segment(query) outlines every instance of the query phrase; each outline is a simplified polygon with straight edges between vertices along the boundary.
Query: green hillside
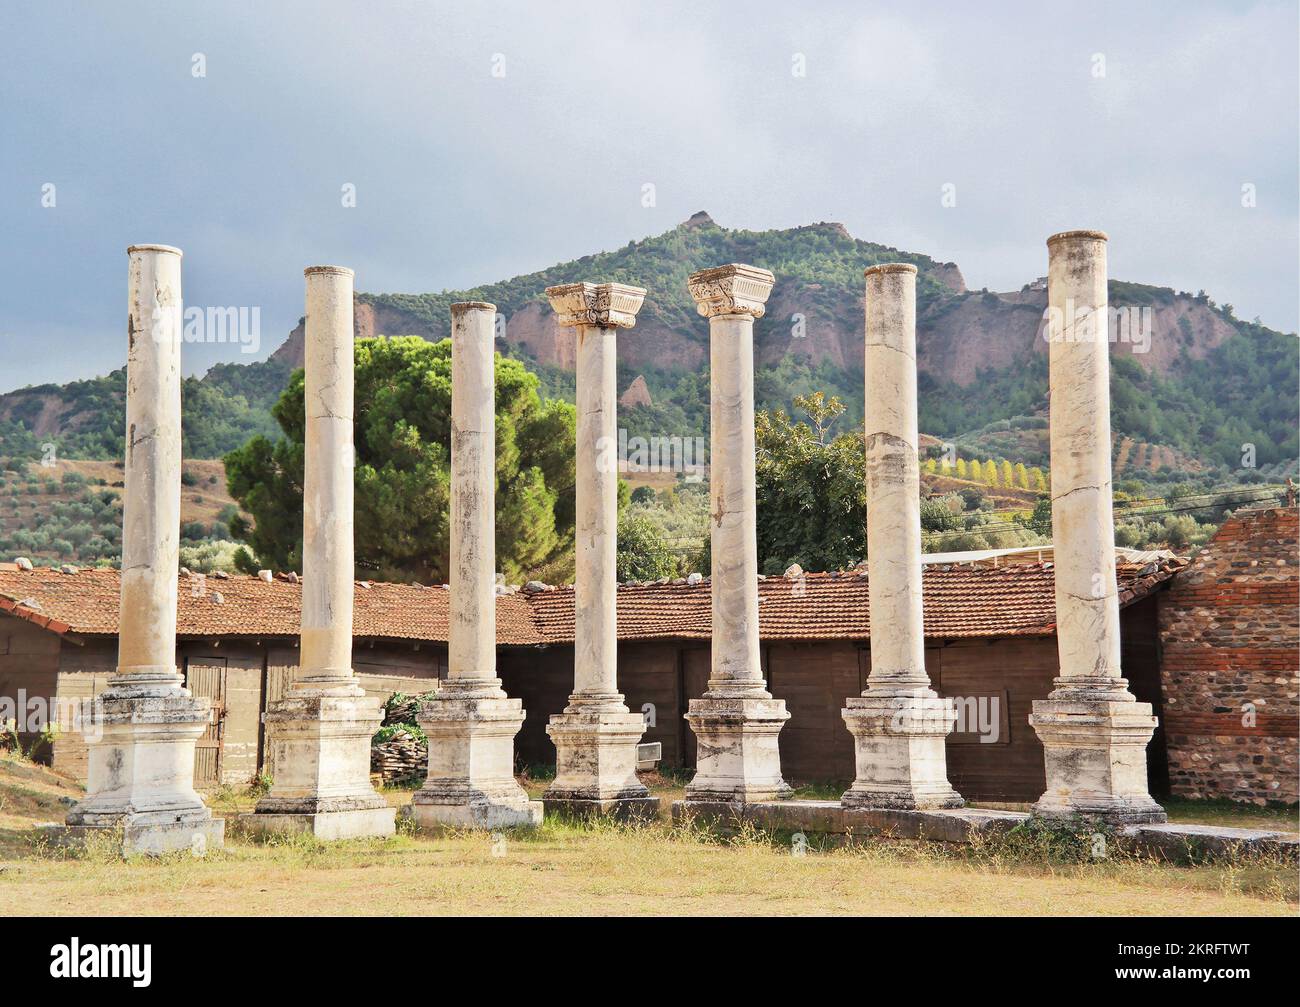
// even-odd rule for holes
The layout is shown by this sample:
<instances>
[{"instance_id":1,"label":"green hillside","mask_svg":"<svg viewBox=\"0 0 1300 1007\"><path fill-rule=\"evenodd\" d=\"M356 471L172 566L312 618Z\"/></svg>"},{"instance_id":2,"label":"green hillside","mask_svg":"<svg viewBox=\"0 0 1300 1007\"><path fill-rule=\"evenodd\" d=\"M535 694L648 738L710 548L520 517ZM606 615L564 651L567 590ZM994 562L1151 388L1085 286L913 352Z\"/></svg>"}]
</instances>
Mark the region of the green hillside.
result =
<instances>
[{"instance_id":1,"label":"green hillside","mask_svg":"<svg viewBox=\"0 0 1300 1007\"><path fill-rule=\"evenodd\" d=\"M573 371L539 354L552 346L542 328L545 286L588 278L646 286L648 297L620 360L620 389L643 376L654 403L621 410L620 420L631 436L703 436L708 417L707 327L690 298L685 279L696 269L741 260L771 269L778 277L767 316L756 323L756 403L759 409L791 408L796 396L819 391L838 396L847 408L836 427L848 430L862 421L862 269L880 261L910 261L918 266L919 411L921 429L976 456L1046 464L1047 355L1033 344L1042 301L1031 295L966 291L956 265L854 238L837 223L759 232L721 228L702 213L668 232L536 272L468 290L415 294L357 294L357 300L382 314L385 335L416 334L435 341L449 335L449 304L464 299L491 300L508 319L533 319L533 340L507 338L501 352L523 360L541 379L543 395L573 400ZM1115 351L1112 372L1112 425L1117 437L1117 458L1138 477L1164 481L1275 478L1295 471L1300 446L1296 390L1300 385L1300 345L1295 338L1237 318L1206 296L1116 280L1110 282L1112 304L1148 305L1167 314L1160 360ZM23 389L0 396L0 458L39 459L47 443L63 458L115 458L121 455L124 373L119 370L103 378ZM293 353L282 350L266 363L221 365L183 385L185 450L190 457L219 457L257 434L280 435L269 411L291 374ZM815 322L817 338L800 341L790 336L795 312ZM1242 467L1243 445L1253 445L1255 469Z\"/></svg>"}]
</instances>

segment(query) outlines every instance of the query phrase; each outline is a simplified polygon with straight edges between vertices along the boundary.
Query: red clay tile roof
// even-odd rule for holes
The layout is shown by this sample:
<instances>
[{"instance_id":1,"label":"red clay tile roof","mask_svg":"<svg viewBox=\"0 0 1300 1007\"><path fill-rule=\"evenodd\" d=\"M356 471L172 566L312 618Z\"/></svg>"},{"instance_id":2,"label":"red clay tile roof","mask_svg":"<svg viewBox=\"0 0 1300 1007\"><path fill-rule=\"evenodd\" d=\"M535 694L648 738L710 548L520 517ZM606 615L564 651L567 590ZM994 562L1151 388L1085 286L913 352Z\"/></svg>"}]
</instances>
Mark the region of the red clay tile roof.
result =
<instances>
[{"instance_id":1,"label":"red clay tile roof","mask_svg":"<svg viewBox=\"0 0 1300 1007\"><path fill-rule=\"evenodd\" d=\"M926 635L937 638L1049 635L1054 630L1054 576L1051 564L1023 564L1003 567L927 566L923 574ZM178 635L193 637L242 636L294 637L299 631L300 585L279 577L269 583L251 575L200 579L181 575L178 609ZM112 635L117 632L120 579L118 571L92 569L66 574L46 568L20 572L11 564L0 564L0 609L61 634ZM799 579L767 578L760 585L760 631L763 638L792 640L867 639L870 634L867 579L849 571L837 574L808 574ZM360 637L446 642L449 592L442 587L372 583L355 588L354 634ZM619 639L630 640L680 638L707 639L710 635L710 583L706 580L695 586L680 582L619 586ZM503 645L572 644L574 631L573 588L561 587L536 593L521 592L497 597L497 641ZM1174 575L1184 561L1145 566L1120 565L1117 575L1122 605L1137 600Z\"/></svg>"}]
</instances>

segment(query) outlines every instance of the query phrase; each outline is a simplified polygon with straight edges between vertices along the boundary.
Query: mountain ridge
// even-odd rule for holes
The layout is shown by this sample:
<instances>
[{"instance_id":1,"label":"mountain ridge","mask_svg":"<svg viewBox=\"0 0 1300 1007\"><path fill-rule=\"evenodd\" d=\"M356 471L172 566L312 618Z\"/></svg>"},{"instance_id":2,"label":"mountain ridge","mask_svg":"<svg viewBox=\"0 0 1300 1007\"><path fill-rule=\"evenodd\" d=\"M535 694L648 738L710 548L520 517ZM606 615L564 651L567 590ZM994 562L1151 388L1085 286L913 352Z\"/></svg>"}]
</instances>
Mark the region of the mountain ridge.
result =
<instances>
[{"instance_id":1,"label":"mountain ridge","mask_svg":"<svg viewBox=\"0 0 1300 1007\"><path fill-rule=\"evenodd\" d=\"M1044 415L1046 403L1046 342L1041 338L1046 291L1038 280L1012 292L969 291L957 264L852 237L844 225L830 221L760 232L722 228L703 210L670 230L626 245L469 290L417 294L357 293L356 335L418 335L435 341L449 335L449 305L458 299L494 302L505 321L501 352L520 358L540 375L545 393L572 398L573 329L558 329L544 295L545 286L580 280L627 282L648 288L635 329L619 334L620 392L640 377L648 402L625 411L632 432L698 436L707 421L708 326L698 315L685 285L691 271L738 260L771 269L777 277L765 316L755 324L756 394L760 407L788 407L795 394L816 389L838 394L850 405L846 422L858 421L862 391L862 270L878 262L909 261L918 267L918 362L923 430L948 439L966 438L991 423ZM1148 341L1112 343L1115 433L1136 442L1169 445L1170 452L1149 454L1164 459L1199 456L1202 464L1225 464L1244 442L1262 441L1272 462L1295 456L1297 418L1281 387L1297 369L1300 347L1295 338L1237 318L1204 295L1112 279L1112 306L1150 310ZM102 379L23 389L0 396L0 454L28 453L42 437L67 444L60 451L110 457L120 425L121 371ZM228 450L255 432L275 432L268 410L302 356L302 321L266 362L214 366L202 379L186 379L187 452ZM1243 386L1266 397L1262 405L1243 392ZM1040 437L1030 451L1045 453Z\"/></svg>"}]
</instances>

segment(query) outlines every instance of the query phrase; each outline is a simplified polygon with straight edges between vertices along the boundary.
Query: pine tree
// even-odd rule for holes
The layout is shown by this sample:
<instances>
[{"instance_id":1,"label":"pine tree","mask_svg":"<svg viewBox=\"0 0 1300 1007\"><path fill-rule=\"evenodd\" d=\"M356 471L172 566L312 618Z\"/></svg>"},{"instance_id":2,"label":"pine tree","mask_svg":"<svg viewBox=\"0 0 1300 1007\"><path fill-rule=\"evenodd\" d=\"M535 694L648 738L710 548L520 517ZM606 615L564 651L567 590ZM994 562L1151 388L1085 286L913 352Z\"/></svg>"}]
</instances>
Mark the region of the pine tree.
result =
<instances>
[{"instance_id":1,"label":"pine tree","mask_svg":"<svg viewBox=\"0 0 1300 1007\"><path fill-rule=\"evenodd\" d=\"M392 581L446 582L449 572L450 422L451 367L449 339L434 343L414 336L356 340L355 479L355 537L357 558L371 576ZM539 380L518 361L497 357L495 363L496 405L496 550L499 570L514 582L547 564L561 561L573 545L575 407L538 395ZM285 435L274 442L260 435L224 458L230 492L254 521L231 520L231 534L247 542L263 562L282 571L301 568L303 439L305 428L303 372L298 370L273 411Z\"/></svg>"}]
</instances>

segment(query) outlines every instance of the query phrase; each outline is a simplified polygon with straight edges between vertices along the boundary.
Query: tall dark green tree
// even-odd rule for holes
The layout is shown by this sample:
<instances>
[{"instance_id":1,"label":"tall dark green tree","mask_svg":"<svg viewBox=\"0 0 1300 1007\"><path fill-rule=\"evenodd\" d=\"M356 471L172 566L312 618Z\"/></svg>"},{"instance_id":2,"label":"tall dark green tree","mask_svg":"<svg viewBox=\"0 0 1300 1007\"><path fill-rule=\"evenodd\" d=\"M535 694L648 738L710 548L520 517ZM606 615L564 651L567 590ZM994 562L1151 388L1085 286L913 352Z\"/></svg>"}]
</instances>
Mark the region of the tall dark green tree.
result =
<instances>
[{"instance_id":1,"label":"tall dark green tree","mask_svg":"<svg viewBox=\"0 0 1300 1007\"><path fill-rule=\"evenodd\" d=\"M449 528L451 361L450 339L434 343L415 336L356 341L355 470L355 516L357 565L367 576L396 581L443 582L449 578ZM497 567L512 581L564 561L573 539L575 410L572 405L539 397L538 380L520 362L496 356ZM259 435L225 457L230 492L254 520L231 522L232 534L249 543L262 561L279 569L301 569L304 411L303 372L298 370L272 411L285 436L275 441Z\"/></svg>"}]
</instances>

